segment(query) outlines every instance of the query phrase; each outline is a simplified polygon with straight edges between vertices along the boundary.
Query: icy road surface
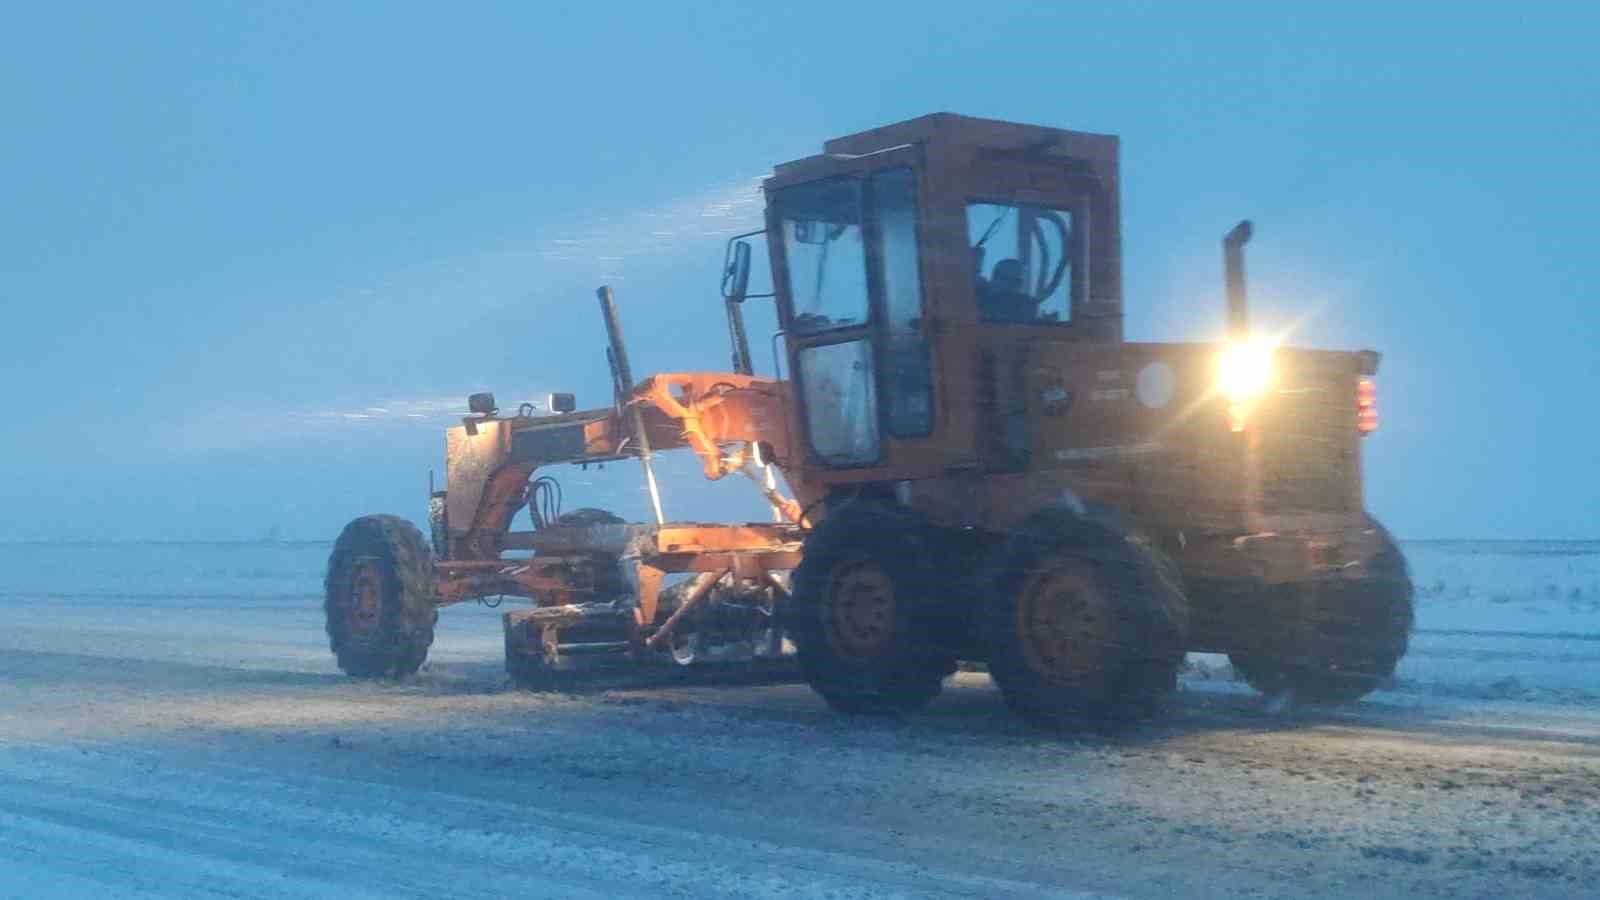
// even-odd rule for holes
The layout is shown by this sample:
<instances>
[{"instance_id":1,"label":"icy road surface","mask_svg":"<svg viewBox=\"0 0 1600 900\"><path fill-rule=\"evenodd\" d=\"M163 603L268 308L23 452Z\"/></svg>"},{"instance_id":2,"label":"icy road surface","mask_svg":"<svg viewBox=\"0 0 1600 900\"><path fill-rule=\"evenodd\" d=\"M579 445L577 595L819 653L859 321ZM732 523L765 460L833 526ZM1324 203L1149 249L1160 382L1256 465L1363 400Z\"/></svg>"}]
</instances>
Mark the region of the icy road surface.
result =
<instances>
[{"instance_id":1,"label":"icy road surface","mask_svg":"<svg viewBox=\"0 0 1600 900\"><path fill-rule=\"evenodd\" d=\"M318 595L324 545L0 545L0 895L15 897L748 896L852 897L1505 896L1593 897L1600 882L1600 544L1407 544L1420 590L1418 633L1396 685L1357 706L1269 716L1216 657L1197 657L1171 718L1120 736L1041 736L1013 721L984 675L961 675L926 712L898 722L835 717L801 685L714 687L666 683L542 697L504 688L497 614L476 608L447 609L428 669L406 684L353 683L337 673L324 645Z\"/></svg>"}]
</instances>

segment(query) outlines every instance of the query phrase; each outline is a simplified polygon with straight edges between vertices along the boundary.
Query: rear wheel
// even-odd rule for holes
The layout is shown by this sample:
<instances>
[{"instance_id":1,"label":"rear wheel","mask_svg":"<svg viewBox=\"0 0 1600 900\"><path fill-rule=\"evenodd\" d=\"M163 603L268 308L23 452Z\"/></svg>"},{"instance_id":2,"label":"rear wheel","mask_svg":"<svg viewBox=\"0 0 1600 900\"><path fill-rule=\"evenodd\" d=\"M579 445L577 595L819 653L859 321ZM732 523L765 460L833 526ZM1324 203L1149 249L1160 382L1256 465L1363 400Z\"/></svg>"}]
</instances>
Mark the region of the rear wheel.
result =
<instances>
[{"instance_id":1,"label":"rear wheel","mask_svg":"<svg viewBox=\"0 0 1600 900\"><path fill-rule=\"evenodd\" d=\"M833 708L846 713L899 713L922 707L940 692L944 678L954 670L954 658L935 650L918 620L917 608L927 597L932 581L914 520L881 507L855 506L832 515L807 537L801 564L796 570L784 620L806 680Z\"/></svg>"},{"instance_id":2,"label":"rear wheel","mask_svg":"<svg viewBox=\"0 0 1600 900\"><path fill-rule=\"evenodd\" d=\"M1386 683L1407 651L1414 619L1413 588L1403 555L1387 531L1374 520L1371 525L1378 533L1380 547L1368 564L1366 576L1358 580L1289 588L1295 593L1288 605L1302 616L1276 630L1281 636L1269 645L1230 653L1230 660L1236 673L1254 688L1269 695L1289 692L1298 700L1315 703L1348 703L1359 699Z\"/></svg>"},{"instance_id":3,"label":"rear wheel","mask_svg":"<svg viewBox=\"0 0 1600 900\"><path fill-rule=\"evenodd\" d=\"M342 531L331 554L325 579L325 616L330 645L342 670L355 677L398 677L414 673L425 660L434 635L437 612L432 555L426 540L412 524L395 516L368 516L353 521Z\"/></svg>"},{"instance_id":4,"label":"rear wheel","mask_svg":"<svg viewBox=\"0 0 1600 900\"><path fill-rule=\"evenodd\" d=\"M983 610L981 620L991 675L1014 711L1035 724L1057 726L1091 720L1140 718L1154 713L1174 689L1183 649L1184 603L1181 591L1156 553L1122 536L1075 524L1033 529L1014 538L1001 554L992 579L996 594Z\"/></svg>"}]
</instances>

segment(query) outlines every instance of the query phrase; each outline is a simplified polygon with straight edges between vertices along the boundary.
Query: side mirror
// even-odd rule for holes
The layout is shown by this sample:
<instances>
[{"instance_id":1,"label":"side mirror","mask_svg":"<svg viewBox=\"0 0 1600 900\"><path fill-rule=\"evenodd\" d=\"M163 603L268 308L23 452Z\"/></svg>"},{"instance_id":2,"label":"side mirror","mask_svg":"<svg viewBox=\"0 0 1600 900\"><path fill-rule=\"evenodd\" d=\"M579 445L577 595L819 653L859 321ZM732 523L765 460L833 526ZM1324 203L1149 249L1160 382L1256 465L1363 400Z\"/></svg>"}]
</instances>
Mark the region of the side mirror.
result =
<instances>
[{"instance_id":1,"label":"side mirror","mask_svg":"<svg viewBox=\"0 0 1600 900\"><path fill-rule=\"evenodd\" d=\"M469 412L483 416L490 416L496 413L497 407L494 395L490 391L471 394L468 399Z\"/></svg>"},{"instance_id":2,"label":"side mirror","mask_svg":"<svg viewBox=\"0 0 1600 900\"><path fill-rule=\"evenodd\" d=\"M735 303L742 303L746 298L749 286L751 257L751 246L745 241L739 240L730 244L727 252L722 283L722 294L725 299Z\"/></svg>"}]
</instances>

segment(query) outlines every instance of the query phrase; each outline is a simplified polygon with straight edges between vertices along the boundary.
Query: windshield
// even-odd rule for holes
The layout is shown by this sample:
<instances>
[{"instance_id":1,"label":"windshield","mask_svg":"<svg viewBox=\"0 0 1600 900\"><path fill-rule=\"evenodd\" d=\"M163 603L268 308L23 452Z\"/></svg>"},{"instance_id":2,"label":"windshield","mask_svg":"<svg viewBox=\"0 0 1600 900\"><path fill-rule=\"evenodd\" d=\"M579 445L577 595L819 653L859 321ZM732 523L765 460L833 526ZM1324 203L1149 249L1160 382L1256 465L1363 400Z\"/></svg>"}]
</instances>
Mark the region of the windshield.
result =
<instances>
[{"instance_id":1,"label":"windshield","mask_svg":"<svg viewBox=\"0 0 1600 900\"><path fill-rule=\"evenodd\" d=\"M791 329L798 334L809 334L833 328L864 324L867 320L868 298L862 226L862 198L860 182L847 179L834 179L789 188L779 192L777 201L793 308Z\"/></svg>"}]
</instances>

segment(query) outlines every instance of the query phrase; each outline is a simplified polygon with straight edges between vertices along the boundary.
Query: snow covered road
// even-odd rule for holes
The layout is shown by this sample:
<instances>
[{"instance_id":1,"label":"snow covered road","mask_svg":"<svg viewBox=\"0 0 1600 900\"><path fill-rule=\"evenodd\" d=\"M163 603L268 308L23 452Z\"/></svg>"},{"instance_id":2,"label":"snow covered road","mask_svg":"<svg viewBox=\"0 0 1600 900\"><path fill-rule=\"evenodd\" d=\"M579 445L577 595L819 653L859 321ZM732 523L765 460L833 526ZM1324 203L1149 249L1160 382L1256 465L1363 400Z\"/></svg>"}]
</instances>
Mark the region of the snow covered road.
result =
<instances>
[{"instance_id":1,"label":"snow covered road","mask_svg":"<svg viewBox=\"0 0 1600 900\"><path fill-rule=\"evenodd\" d=\"M961 675L925 713L897 722L839 718L798 685L693 686L662 681L577 695L534 696L504 688L497 615L474 607L446 611L428 669L404 685L354 683L337 674L325 648L316 593L323 546L0 547L11 580L0 595L0 896L967 896L1593 896L1600 863L1600 546L1407 545L1419 583L1419 634L1395 688L1350 709L1304 709L1275 718L1213 658L1199 659L1171 718L1124 735L1050 738L1011 719L984 675Z\"/></svg>"}]
</instances>

